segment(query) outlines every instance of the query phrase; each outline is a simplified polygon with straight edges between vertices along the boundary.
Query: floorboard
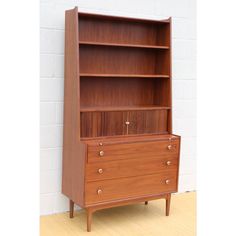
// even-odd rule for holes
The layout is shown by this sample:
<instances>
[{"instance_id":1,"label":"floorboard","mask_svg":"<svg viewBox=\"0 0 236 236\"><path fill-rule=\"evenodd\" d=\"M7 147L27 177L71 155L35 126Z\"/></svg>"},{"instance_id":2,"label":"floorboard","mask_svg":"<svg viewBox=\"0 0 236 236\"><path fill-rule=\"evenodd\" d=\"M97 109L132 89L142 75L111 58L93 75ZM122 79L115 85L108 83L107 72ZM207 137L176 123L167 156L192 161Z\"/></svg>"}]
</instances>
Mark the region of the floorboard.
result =
<instances>
[{"instance_id":1,"label":"floorboard","mask_svg":"<svg viewBox=\"0 0 236 236\"><path fill-rule=\"evenodd\" d=\"M92 235L101 236L170 236L196 236L196 216L195 218L196 210L196 192L189 192L191 193L176 194L172 196L171 202L170 217L165 216L165 200L159 200L151 201L147 206L143 203L138 204L102 210L94 213L92 223L92 232L88 233L86 231L86 214L84 210L75 212L75 217L70 220L68 213L64 213L47 216L41 216L40 221L40 236L81 236L85 235L94 236Z\"/></svg>"}]
</instances>

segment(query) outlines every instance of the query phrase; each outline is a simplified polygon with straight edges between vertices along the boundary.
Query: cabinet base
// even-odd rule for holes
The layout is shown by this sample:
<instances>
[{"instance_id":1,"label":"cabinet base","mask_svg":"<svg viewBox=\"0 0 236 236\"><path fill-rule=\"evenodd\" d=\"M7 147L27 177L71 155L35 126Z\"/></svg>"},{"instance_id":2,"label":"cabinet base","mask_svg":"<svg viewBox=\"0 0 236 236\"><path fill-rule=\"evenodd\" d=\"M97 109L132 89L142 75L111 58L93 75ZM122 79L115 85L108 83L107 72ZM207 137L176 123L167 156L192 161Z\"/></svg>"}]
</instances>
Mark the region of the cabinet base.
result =
<instances>
[{"instance_id":1,"label":"cabinet base","mask_svg":"<svg viewBox=\"0 0 236 236\"><path fill-rule=\"evenodd\" d=\"M161 195L153 197L148 197L150 198L145 197L133 200L128 200L117 202L112 203L108 203L100 204L92 206L88 206L86 207L87 215L87 232L91 232L92 217L93 213L99 210L109 208L125 205L133 204L141 202L145 202L145 205L147 205L149 200L164 199L166 200L166 216L169 216L170 208L171 197L171 193L169 193L167 194ZM69 205L70 207L69 215L71 219L72 218L74 217L74 203L71 199Z\"/></svg>"}]
</instances>

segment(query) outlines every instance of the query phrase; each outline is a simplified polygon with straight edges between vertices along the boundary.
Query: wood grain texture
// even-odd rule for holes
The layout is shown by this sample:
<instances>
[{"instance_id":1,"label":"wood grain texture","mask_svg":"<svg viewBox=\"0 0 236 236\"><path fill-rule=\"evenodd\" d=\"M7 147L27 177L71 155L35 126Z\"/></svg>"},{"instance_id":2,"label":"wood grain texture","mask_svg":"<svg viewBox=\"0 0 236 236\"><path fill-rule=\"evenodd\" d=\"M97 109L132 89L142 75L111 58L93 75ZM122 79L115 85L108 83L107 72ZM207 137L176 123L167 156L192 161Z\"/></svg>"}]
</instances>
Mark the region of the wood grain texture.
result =
<instances>
[{"instance_id":1,"label":"wood grain texture","mask_svg":"<svg viewBox=\"0 0 236 236\"><path fill-rule=\"evenodd\" d=\"M167 110L163 109L165 110L158 110L152 111L148 110L144 111L130 111L128 114L128 120L130 123L128 130L128 134L140 134L151 133L155 133L159 134L167 132Z\"/></svg>"},{"instance_id":2,"label":"wood grain texture","mask_svg":"<svg viewBox=\"0 0 236 236\"><path fill-rule=\"evenodd\" d=\"M86 181L93 181L110 179L126 177L153 174L163 171L169 170L177 172L178 164L178 159L177 155L172 155L160 158L155 158L135 159L130 159L121 161L117 161L88 164L86 166Z\"/></svg>"},{"instance_id":3,"label":"wood grain texture","mask_svg":"<svg viewBox=\"0 0 236 236\"><path fill-rule=\"evenodd\" d=\"M122 135L125 133L125 122L127 118L127 113L122 111L116 111L114 112L104 112L103 115L103 125L102 123L103 131L103 136Z\"/></svg>"},{"instance_id":4,"label":"wood grain texture","mask_svg":"<svg viewBox=\"0 0 236 236\"><path fill-rule=\"evenodd\" d=\"M145 158L150 157L160 158L164 156L178 155L179 151L179 141L177 140L175 141L161 141L139 142L135 143L130 141L129 143L110 144L105 144L102 146L93 146L88 145L88 163L110 161L127 159L136 158ZM100 150L104 152L104 155L101 157L99 154ZM170 149L167 148L170 147Z\"/></svg>"},{"instance_id":5,"label":"wood grain texture","mask_svg":"<svg viewBox=\"0 0 236 236\"><path fill-rule=\"evenodd\" d=\"M62 180L62 193L69 197L72 201L81 206L85 205L84 204L84 181L85 155L86 149L84 144L80 142L80 115L79 111L80 103L79 99L80 95L79 80L79 71L78 64L79 60L78 49L78 10L76 7L75 9L66 11L65 16L66 20L65 29L65 74L64 97L64 117L63 140L63 157Z\"/></svg>"},{"instance_id":6,"label":"wood grain texture","mask_svg":"<svg viewBox=\"0 0 236 236\"><path fill-rule=\"evenodd\" d=\"M121 21L106 19L99 19L95 17L88 17L80 16L80 30L79 32L81 41L100 42L113 43L128 44L126 43L137 45L155 45L168 46L168 33L166 29L168 26L168 24L158 24L151 22L124 21L126 20Z\"/></svg>"},{"instance_id":7,"label":"wood grain texture","mask_svg":"<svg viewBox=\"0 0 236 236\"><path fill-rule=\"evenodd\" d=\"M85 73L118 74L143 74L147 75L160 74L168 75L168 54L167 50L151 50L140 48L134 48L126 47L128 48L123 48L89 45L80 45L80 69L81 73Z\"/></svg>"},{"instance_id":8,"label":"wood grain texture","mask_svg":"<svg viewBox=\"0 0 236 236\"><path fill-rule=\"evenodd\" d=\"M122 135L151 133L162 134L167 133L167 128L168 126L167 121L168 109L162 108L152 111L150 109L148 110L142 110L146 108L141 108L142 111L128 111L130 112L122 111L96 112L89 112L81 113L81 137L88 137L111 136ZM95 108L86 108L89 110L100 110ZM128 126L126 122L129 122ZM117 110L122 110L121 108ZM133 109L138 109L137 107ZM124 106L123 110L125 110Z\"/></svg>"},{"instance_id":9,"label":"wood grain texture","mask_svg":"<svg viewBox=\"0 0 236 236\"><path fill-rule=\"evenodd\" d=\"M156 194L175 192L177 190L176 181L177 176L175 171L163 172L157 174L125 178L121 178L117 179L91 182L87 182L85 189L86 189L85 200L86 204L90 204L94 203L107 201L119 199L125 199L134 197L138 197L147 195ZM169 184L165 184L168 179L170 182ZM101 193L97 192L101 190Z\"/></svg>"},{"instance_id":10,"label":"wood grain texture","mask_svg":"<svg viewBox=\"0 0 236 236\"><path fill-rule=\"evenodd\" d=\"M80 118L81 126L81 137L95 137L102 136L103 134L103 129L102 125L103 123L103 119L102 112L88 112L84 113L81 113L81 120Z\"/></svg>"},{"instance_id":11,"label":"wood grain texture","mask_svg":"<svg viewBox=\"0 0 236 236\"><path fill-rule=\"evenodd\" d=\"M101 106L108 106L112 107L123 106L139 106L143 105L143 107L150 105L155 105L154 101L155 85L155 80L148 78L144 79L134 78L97 78L88 77L84 78L81 78L81 107L87 107L94 106L92 107ZM162 81L159 82L161 85Z\"/></svg>"}]
</instances>

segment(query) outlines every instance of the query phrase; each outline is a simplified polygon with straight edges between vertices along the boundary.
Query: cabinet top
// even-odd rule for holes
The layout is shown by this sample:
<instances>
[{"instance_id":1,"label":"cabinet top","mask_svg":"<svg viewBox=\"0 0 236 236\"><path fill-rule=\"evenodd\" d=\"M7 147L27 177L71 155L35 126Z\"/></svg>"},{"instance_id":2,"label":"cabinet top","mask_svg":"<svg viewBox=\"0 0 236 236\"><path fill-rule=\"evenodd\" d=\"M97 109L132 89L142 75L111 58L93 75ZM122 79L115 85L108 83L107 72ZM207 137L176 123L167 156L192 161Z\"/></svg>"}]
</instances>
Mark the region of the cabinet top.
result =
<instances>
[{"instance_id":1,"label":"cabinet top","mask_svg":"<svg viewBox=\"0 0 236 236\"><path fill-rule=\"evenodd\" d=\"M173 134L143 134L141 135L121 135L111 136L97 137L81 138L81 141L87 144L93 145L97 145L100 142L104 142L107 144L111 144L114 142L116 143L121 142L123 143L128 142L137 142L150 141L171 140L175 140L180 138L180 136Z\"/></svg>"},{"instance_id":2,"label":"cabinet top","mask_svg":"<svg viewBox=\"0 0 236 236\"><path fill-rule=\"evenodd\" d=\"M166 19L151 19L141 18L137 18L122 16L112 15L100 14L94 13L82 12L78 10L78 6L71 10L73 10L77 12L79 16L87 17L91 18L104 19L127 21L133 21L147 23L153 23L160 24L167 23L167 24L171 22L171 17L170 17Z\"/></svg>"}]
</instances>

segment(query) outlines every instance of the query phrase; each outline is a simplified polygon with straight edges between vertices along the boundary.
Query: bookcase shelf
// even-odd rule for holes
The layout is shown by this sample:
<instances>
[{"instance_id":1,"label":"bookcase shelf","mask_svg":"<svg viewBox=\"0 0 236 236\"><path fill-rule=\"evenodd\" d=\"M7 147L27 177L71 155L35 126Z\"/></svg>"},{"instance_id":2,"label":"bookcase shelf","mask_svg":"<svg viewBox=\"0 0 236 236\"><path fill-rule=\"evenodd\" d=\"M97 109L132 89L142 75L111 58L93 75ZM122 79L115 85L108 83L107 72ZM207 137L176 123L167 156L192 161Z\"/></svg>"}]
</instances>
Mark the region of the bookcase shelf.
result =
<instances>
[{"instance_id":1,"label":"bookcase shelf","mask_svg":"<svg viewBox=\"0 0 236 236\"><path fill-rule=\"evenodd\" d=\"M82 112L98 112L115 111L137 111L154 110L167 110L171 109L170 107L166 106L155 106L147 105L145 106L101 106L85 107L81 107L80 110Z\"/></svg>"},{"instance_id":2,"label":"bookcase shelf","mask_svg":"<svg viewBox=\"0 0 236 236\"><path fill-rule=\"evenodd\" d=\"M82 45L100 46L104 46L119 47L130 47L139 48L156 49L169 49L169 46L165 46L151 45L134 44L130 44L126 43L127 44L117 43L97 42L81 41L80 40L79 44Z\"/></svg>"},{"instance_id":3,"label":"bookcase shelf","mask_svg":"<svg viewBox=\"0 0 236 236\"><path fill-rule=\"evenodd\" d=\"M103 74L138 74L142 75L149 74L161 74L167 75L170 73L169 64L169 50L149 50L141 48L131 47L109 47L103 46L95 47L91 47L91 45L83 45L79 48L80 60L80 73Z\"/></svg>"},{"instance_id":4,"label":"bookcase shelf","mask_svg":"<svg viewBox=\"0 0 236 236\"><path fill-rule=\"evenodd\" d=\"M100 74L84 73L80 73L80 76L83 77L121 77L128 78L126 77L131 78L170 78L170 76L169 75L153 74L155 75L151 74Z\"/></svg>"},{"instance_id":5,"label":"bookcase shelf","mask_svg":"<svg viewBox=\"0 0 236 236\"><path fill-rule=\"evenodd\" d=\"M166 49L168 49L170 45L170 36L169 20L157 21L151 21L140 20L134 21L126 18L120 19L112 17L105 17L101 18L100 16L93 15L93 18L89 15L83 14L79 16L80 25L79 32L79 42L86 42L89 44L93 44L100 45L102 44L110 46L124 46L139 47L156 48L163 47Z\"/></svg>"}]
</instances>

